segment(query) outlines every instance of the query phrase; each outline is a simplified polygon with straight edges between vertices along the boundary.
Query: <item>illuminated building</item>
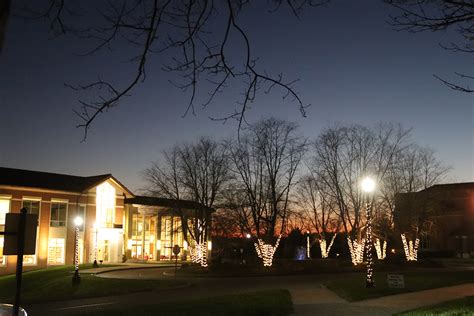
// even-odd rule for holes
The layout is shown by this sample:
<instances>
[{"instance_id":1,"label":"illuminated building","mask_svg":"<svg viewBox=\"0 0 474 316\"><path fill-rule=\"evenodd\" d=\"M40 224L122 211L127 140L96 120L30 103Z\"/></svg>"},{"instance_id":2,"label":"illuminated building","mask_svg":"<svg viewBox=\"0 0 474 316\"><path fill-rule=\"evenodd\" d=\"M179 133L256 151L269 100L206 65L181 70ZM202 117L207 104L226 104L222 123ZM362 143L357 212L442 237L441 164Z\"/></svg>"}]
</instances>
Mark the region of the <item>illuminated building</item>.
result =
<instances>
[{"instance_id":1,"label":"illuminated building","mask_svg":"<svg viewBox=\"0 0 474 316\"><path fill-rule=\"evenodd\" d=\"M81 217L84 221L80 228L78 242L79 263L92 262L96 259L100 263L113 263L122 262L124 255L126 259L156 260L170 257L171 251L168 247L177 244L184 246L179 219L182 212L189 213L189 208L203 209L200 204L187 201L178 201L162 199L156 199L150 204L145 202L147 198L136 196L114 177L110 174L85 177L25 170L6 168L0 168L0 230L4 230L6 213L19 213L21 208L26 207L29 213L39 214L38 229L35 255L24 256L24 270L29 270L58 265L74 265L75 231L74 218ZM16 265L16 256L3 256L3 246L4 236L0 236L0 275L14 273ZM204 209L208 214L210 224L210 209Z\"/></svg>"}]
</instances>

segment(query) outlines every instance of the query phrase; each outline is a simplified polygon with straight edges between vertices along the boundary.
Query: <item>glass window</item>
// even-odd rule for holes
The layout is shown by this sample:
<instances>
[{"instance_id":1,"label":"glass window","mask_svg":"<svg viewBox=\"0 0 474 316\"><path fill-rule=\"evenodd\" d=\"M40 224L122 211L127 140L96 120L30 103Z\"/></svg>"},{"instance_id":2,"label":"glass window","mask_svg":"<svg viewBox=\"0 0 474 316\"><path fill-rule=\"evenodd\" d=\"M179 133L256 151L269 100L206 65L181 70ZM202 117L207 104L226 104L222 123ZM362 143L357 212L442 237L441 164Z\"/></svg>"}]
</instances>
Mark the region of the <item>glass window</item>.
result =
<instances>
[{"instance_id":1,"label":"glass window","mask_svg":"<svg viewBox=\"0 0 474 316\"><path fill-rule=\"evenodd\" d=\"M40 205L40 201L38 200L29 200L25 199L24 198L22 207L28 208L27 209L29 214L35 214L39 215Z\"/></svg>"},{"instance_id":2,"label":"glass window","mask_svg":"<svg viewBox=\"0 0 474 316\"><path fill-rule=\"evenodd\" d=\"M96 210L97 214L96 218L98 218L100 227L113 228L115 205L115 194L116 196L115 188L107 182L105 182L98 186L97 185L96 206Z\"/></svg>"},{"instance_id":3,"label":"glass window","mask_svg":"<svg viewBox=\"0 0 474 316\"><path fill-rule=\"evenodd\" d=\"M54 202L50 204L52 205L51 206L50 227L65 227L66 225L67 209L67 203L58 203Z\"/></svg>"},{"instance_id":4,"label":"glass window","mask_svg":"<svg viewBox=\"0 0 474 316\"><path fill-rule=\"evenodd\" d=\"M5 266L6 264L6 256L3 255L4 238L3 236L0 236L0 266Z\"/></svg>"},{"instance_id":5,"label":"glass window","mask_svg":"<svg viewBox=\"0 0 474 316\"><path fill-rule=\"evenodd\" d=\"M78 243L79 259L79 263L84 263L84 241L81 237L81 239L78 239Z\"/></svg>"},{"instance_id":6,"label":"glass window","mask_svg":"<svg viewBox=\"0 0 474 316\"><path fill-rule=\"evenodd\" d=\"M163 216L161 219L161 256L163 259L166 258L170 258L171 256L172 240L171 241L172 235L172 217L170 216Z\"/></svg>"},{"instance_id":7,"label":"glass window","mask_svg":"<svg viewBox=\"0 0 474 316\"><path fill-rule=\"evenodd\" d=\"M86 206L84 205L78 205L77 207L76 216L78 216L82 218L83 220L83 225L79 226L79 231L84 231L85 224L86 218L85 219L86 211Z\"/></svg>"},{"instance_id":8,"label":"glass window","mask_svg":"<svg viewBox=\"0 0 474 316\"><path fill-rule=\"evenodd\" d=\"M24 255L23 258L23 265L36 265L36 255Z\"/></svg>"},{"instance_id":9,"label":"glass window","mask_svg":"<svg viewBox=\"0 0 474 316\"><path fill-rule=\"evenodd\" d=\"M50 240L49 238L48 249L48 264L64 264L64 254L65 242L64 238L51 238Z\"/></svg>"},{"instance_id":10,"label":"glass window","mask_svg":"<svg viewBox=\"0 0 474 316\"><path fill-rule=\"evenodd\" d=\"M40 208L40 201L38 200L32 200L24 199L22 202L22 207L26 208L28 212L28 214L34 214L38 215L38 220L39 218ZM38 221L38 227L39 225L39 220Z\"/></svg>"},{"instance_id":11,"label":"glass window","mask_svg":"<svg viewBox=\"0 0 474 316\"><path fill-rule=\"evenodd\" d=\"M10 208L10 199L0 198L0 225L5 225L5 217L8 212L9 212Z\"/></svg>"}]
</instances>

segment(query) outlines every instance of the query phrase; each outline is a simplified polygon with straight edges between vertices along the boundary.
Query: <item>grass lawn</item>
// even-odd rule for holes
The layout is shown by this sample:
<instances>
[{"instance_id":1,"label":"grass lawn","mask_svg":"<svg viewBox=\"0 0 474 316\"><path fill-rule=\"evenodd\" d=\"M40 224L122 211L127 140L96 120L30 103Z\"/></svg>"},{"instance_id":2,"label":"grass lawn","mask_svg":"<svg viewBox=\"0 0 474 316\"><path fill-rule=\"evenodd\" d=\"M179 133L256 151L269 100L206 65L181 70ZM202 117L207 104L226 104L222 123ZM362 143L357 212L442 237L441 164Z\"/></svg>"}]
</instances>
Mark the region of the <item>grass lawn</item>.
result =
<instances>
[{"instance_id":1,"label":"grass lawn","mask_svg":"<svg viewBox=\"0 0 474 316\"><path fill-rule=\"evenodd\" d=\"M412 316L431 315L452 315L463 316L474 315L474 297L472 296L471 296L431 306L418 309L397 314L396 315Z\"/></svg>"},{"instance_id":2,"label":"grass lawn","mask_svg":"<svg viewBox=\"0 0 474 316\"><path fill-rule=\"evenodd\" d=\"M22 303L44 302L50 300L62 300L112 295L143 291L149 291L184 283L171 280L156 280L152 281L144 280L129 280L101 278L86 274L81 274L81 283L78 287L72 285L73 266L62 266L27 272L23 273L22 284ZM13 300L16 282L14 275L0 276L0 302L5 303L11 303ZM92 268L92 264L81 265L80 269Z\"/></svg>"},{"instance_id":3,"label":"grass lawn","mask_svg":"<svg viewBox=\"0 0 474 316\"><path fill-rule=\"evenodd\" d=\"M350 301L356 301L390 295L417 291L466 283L474 282L474 271L459 271L446 269L446 270L417 270L398 272L383 272L375 273L375 288L365 288L365 273L350 274L343 278L336 278L324 283L326 287L336 293L340 296ZM400 289L392 288L388 288L387 279L387 274L400 274L404 275L405 287Z\"/></svg>"},{"instance_id":4,"label":"grass lawn","mask_svg":"<svg viewBox=\"0 0 474 316\"><path fill-rule=\"evenodd\" d=\"M108 315L112 316L141 315L219 315L235 315L256 316L265 315L279 316L288 315L292 312L293 308L291 296L288 290L266 290L262 291L213 297L204 299L163 303L154 305L123 307L112 309L107 309L91 312L82 312L77 316L91 316Z\"/></svg>"}]
</instances>

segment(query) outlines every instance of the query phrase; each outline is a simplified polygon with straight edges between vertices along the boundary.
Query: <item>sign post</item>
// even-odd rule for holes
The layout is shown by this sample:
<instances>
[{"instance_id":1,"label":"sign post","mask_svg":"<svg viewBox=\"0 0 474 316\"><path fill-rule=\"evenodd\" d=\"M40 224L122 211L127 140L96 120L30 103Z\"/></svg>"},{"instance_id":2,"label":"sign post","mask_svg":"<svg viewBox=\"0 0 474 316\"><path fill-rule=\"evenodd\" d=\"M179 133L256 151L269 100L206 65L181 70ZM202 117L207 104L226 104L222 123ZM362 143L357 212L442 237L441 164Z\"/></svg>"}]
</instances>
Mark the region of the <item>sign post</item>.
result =
<instances>
[{"instance_id":1,"label":"sign post","mask_svg":"<svg viewBox=\"0 0 474 316\"><path fill-rule=\"evenodd\" d=\"M174 245L173 248L173 253L175 256L175 279L176 281L177 268L177 264L178 256L180 252L181 249L179 245Z\"/></svg>"},{"instance_id":2,"label":"sign post","mask_svg":"<svg viewBox=\"0 0 474 316\"><path fill-rule=\"evenodd\" d=\"M405 288L404 277L403 275L399 275L389 274L387 275L387 279L388 287L391 288Z\"/></svg>"},{"instance_id":3,"label":"sign post","mask_svg":"<svg viewBox=\"0 0 474 316\"><path fill-rule=\"evenodd\" d=\"M5 230L2 234L5 235L4 244L4 255L17 255L16 274L16 289L13 310L13 315L18 316L21 299L21 288L22 278L23 256L26 254L35 254L36 250L36 235L38 219L38 216L34 214L27 214L27 209L22 207L20 214L14 213L6 213Z\"/></svg>"},{"instance_id":4,"label":"sign post","mask_svg":"<svg viewBox=\"0 0 474 316\"><path fill-rule=\"evenodd\" d=\"M18 241L17 263L16 270L16 289L14 305L13 310L13 315L18 316L19 312L20 301L21 295L22 268L23 264L24 246L25 235L26 217L27 211L24 207L21 211L18 227L17 239Z\"/></svg>"}]
</instances>

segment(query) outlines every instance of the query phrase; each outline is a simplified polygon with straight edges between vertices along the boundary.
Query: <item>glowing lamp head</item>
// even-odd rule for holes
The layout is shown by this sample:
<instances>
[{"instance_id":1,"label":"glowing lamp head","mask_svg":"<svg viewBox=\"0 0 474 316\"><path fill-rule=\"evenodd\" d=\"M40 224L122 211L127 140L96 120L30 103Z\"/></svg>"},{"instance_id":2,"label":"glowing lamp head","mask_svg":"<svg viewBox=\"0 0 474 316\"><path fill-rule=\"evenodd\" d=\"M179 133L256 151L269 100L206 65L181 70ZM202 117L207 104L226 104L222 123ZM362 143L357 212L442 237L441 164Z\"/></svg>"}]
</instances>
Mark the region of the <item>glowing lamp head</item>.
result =
<instances>
[{"instance_id":1,"label":"glowing lamp head","mask_svg":"<svg viewBox=\"0 0 474 316\"><path fill-rule=\"evenodd\" d=\"M83 223L83 218L79 216L77 216L74 220L75 227L76 226L81 226Z\"/></svg>"},{"instance_id":2,"label":"glowing lamp head","mask_svg":"<svg viewBox=\"0 0 474 316\"><path fill-rule=\"evenodd\" d=\"M247 233L246 236L247 239L250 239L251 238L251 234Z\"/></svg>"},{"instance_id":3,"label":"glowing lamp head","mask_svg":"<svg viewBox=\"0 0 474 316\"><path fill-rule=\"evenodd\" d=\"M362 191L366 193L371 193L375 190L376 184L374 180L370 177L366 177L362 180L361 185Z\"/></svg>"}]
</instances>

